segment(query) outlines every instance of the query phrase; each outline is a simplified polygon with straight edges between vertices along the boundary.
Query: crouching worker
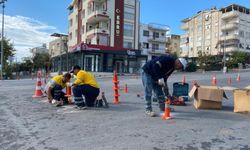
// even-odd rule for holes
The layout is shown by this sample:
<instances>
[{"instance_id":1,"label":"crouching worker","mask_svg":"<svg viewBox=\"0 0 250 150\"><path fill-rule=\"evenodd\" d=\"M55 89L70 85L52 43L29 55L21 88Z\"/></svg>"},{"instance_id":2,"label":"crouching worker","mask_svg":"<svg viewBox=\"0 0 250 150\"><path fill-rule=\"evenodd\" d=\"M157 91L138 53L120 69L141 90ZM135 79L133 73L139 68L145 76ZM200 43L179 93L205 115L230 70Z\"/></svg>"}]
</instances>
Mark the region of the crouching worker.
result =
<instances>
[{"instance_id":1,"label":"crouching worker","mask_svg":"<svg viewBox=\"0 0 250 150\"><path fill-rule=\"evenodd\" d=\"M73 67L73 69L69 72L75 75L76 75L76 79L74 83L72 84L73 88L72 89L74 98L74 102L77 108L80 109L85 109L87 105L87 107L94 107L94 103L99 94L100 91L99 86L94 76L90 73L83 70L82 71L80 66L77 65ZM85 103L83 98L82 96L86 97L85 98Z\"/></svg>"},{"instance_id":2,"label":"crouching worker","mask_svg":"<svg viewBox=\"0 0 250 150\"><path fill-rule=\"evenodd\" d=\"M68 102L66 96L65 98L65 94L62 90L66 87L66 83L70 81L71 77L70 73L67 73L63 75L58 75L52 78L47 84L45 88L45 91L47 95L48 99L48 101L58 107L58 106L62 106L63 104Z\"/></svg>"}]
</instances>

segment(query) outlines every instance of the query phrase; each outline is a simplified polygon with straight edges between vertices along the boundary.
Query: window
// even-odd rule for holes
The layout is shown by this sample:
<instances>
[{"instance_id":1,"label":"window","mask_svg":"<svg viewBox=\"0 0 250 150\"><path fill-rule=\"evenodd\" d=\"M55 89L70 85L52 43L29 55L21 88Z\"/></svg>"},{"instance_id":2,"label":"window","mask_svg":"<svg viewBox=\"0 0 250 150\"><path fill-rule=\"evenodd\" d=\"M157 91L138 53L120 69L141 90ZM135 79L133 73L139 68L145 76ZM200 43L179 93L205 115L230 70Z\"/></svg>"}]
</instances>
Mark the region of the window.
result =
<instances>
[{"instance_id":1,"label":"window","mask_svg":"<svg viewBox=\"0 0 250 150\"><path fill-rule=\"evenodd\" d=\"M209 15L206 15L205 18L206 21L209 21Z\"/></svg>"},{"instance_id":2,"label":"window","mask_svg":"<svg viewBox=\"0 0 250 150\"><path fill-rule=\"evenodd\" d=\"M149 43L147 43L143 42L143 48L144 48L148 49L149 47Z\"/></svg>"},{"instance_id":3,"label":"window","mask_svg":"<svg viewBox=\"0 0 250 150\"><path fill-rule=\"evenodd\" d=\"M134 29L133 31L134 26L130 24L124 24L124 36L133 37L133 33Z\"/></svg>"},{"instance_id":4,"label":"window","mask_svg":"<svg viewBox=\"0 0 250 150\"><path fill-rule=\"evenodd\" d=\"M243 37L244 39L244 31L241 31L240 29L239 33L239 37Z\"/></svg>"},{"instance_id":5,"label":"window","mask_svg":"<svg viewBox=\"0 0 250 150\"><path fill-rule=\"evenodd\" d=\"M124 19L130 20L134 20L134 14L133 13L125 12L124 13Z\"/></svg>"},{"instance_id":6,"label":"window","mask_svg":"<svg viewBox=\"0 0 250 150\"><path fill-rule=\"evenodd\" d=\"M159 33L157 32L153 32L153 38L159 38Z\"/></svg>"},{"instance_id":7,"label":"window","mask_svg":"<svg viewBox=\"0 0 250 150\"><path fill-rule=\"evenodd\" d=\"M165 33L160 33L162 34L160 35L165 37Z\"/></svg>"},{"instance_id":8,"label":"window","mask_svg":"<svg viewBox=\"0 0 250 150\"><path fill-rule=\"evenodd\" d=\"M210 29L211 25L206 25L206 27L205 27L207 30Z\"/></svg>"},{"instance_id":9,"label":"window","mask_svg":"<svg viewBox=\"0 0 250 150\"><path fill-rule=\"evenodd\" d=\"M76 17L76 24L78 21L78 15L76 15L75 19Z\"/></svg>"},{"instance_id":10,"label":"window","mask_svg":"<svg viewBox=\"0 0 250 150\"><path fill-rule=\"evenodd\" d=\"M145 30L143 30L143 36L149 37L149 31Z\"/></svg>"},{"instance_id":11,"label":"window","mask_svg":"<svg viewBox=\"0 0 250 150\"><path fill-rule=\"evenodd\" d=\"M159 50L159 44L152 44L152 50Z\"/></svg>"},{"instance_id":12,"label":"window","mask_svg":"<svg viewBox=\"0 0 250 150\"><path fill-rule=\"evenodd\" d=\"M133 48L133 43L132 42L124 41L123 46L125 48Z\"/></svg>"}]
</instances>

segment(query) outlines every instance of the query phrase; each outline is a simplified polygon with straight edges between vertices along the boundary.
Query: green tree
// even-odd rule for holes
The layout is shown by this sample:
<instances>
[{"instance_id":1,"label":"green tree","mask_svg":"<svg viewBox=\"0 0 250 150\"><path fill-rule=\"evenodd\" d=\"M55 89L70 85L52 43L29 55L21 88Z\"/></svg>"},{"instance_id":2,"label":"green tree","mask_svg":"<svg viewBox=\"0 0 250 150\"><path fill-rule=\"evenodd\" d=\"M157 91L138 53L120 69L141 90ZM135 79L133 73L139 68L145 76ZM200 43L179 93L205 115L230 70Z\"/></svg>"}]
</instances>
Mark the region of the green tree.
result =
<instances>
[{"instance_id":1,"label":"green tree","mask_svg":"<svg viewBox=\"0 0 250 150\"><path fill-rule=\"evenodd\" d=\"M6 68L7 70L7 61L10 56L14 56L15 55L15 51L17 50L15 50L13 45L10 41L10 39L8 39L4 38L3 43L4 54L3 59L3 65L4 63L3 67L3 71L5 71L4 69ZM2 43L0 40L0 48Z\"/></svg>"},{"instance_id":2,"label":"green tree","mask_svg":"<svg viewBox=\"0 0 250 150\"><path fill-rule=\"evenodd\" d=\"M228 67L231 68L237 67L238 63L244 63L242 64L246 63L249 58L249 57L246 52L237 51L233 51L231 54L230 58L228 62Z\"/></svg>"},{"instance_id":3,"label":"green tree","mask_svg":"<svg viewBox=\"0 0 250 150\"><path fill-rule=\"evenodd\" d=\"M33 59L34 69L37 70L41 69L45 69L46 64L49 64L47 63L51 64L50 57L48 53L43 53L39 54L39 53L35 55Z\"/></svg>"}]
</instances>

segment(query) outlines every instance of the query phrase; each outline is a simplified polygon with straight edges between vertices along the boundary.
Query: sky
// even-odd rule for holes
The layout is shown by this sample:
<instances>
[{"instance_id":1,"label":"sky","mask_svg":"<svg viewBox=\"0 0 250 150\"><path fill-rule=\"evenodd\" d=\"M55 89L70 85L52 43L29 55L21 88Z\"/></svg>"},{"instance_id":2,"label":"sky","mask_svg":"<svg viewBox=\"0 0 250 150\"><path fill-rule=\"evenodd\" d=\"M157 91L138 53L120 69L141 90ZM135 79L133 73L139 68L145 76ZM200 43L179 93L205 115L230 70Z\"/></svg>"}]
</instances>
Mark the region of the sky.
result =
<instances>
[{"instance_id":1,"label":"sky","mask_svg":"<svg viewBox=\"0 0 250 150\"><path fill-rule=\"evenodd\" d=\"M47 43L52 40L51 34L55 32L68 33L68 12L67 8L72 0L7 0L5 10L5 34L7 38L11 39L17 51L16 54L17 59L20 61L22 57L31 56L29 49L35 47L40 46L44 43ZM141 9L140 19L141 23L155 23L169 26L171 30L171 34L182 34L183 32L180 28L181 24L181 20L186 18L191 17L201 10L209 9L213 7L221 8L230 4L235 3L250 8L250 0L140 0L140 11ZM0 11L3 11L1 6ZM0 21L2 19L0 16Z\"/></svg>"}]
</instances>

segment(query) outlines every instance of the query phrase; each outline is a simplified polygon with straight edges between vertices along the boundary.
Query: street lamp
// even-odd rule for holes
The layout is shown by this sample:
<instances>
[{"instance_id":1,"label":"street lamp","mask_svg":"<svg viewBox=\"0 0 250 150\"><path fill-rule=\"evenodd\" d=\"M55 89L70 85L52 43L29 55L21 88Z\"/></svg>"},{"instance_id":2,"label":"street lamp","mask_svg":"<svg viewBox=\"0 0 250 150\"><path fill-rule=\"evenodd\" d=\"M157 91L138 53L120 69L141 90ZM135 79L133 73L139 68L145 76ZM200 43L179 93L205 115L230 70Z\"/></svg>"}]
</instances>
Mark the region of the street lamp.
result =
<instances>
[{"instance_id":1,"label":"street lamp","mask_svg":"<svg viewBox=\"0 0 250 150\"><path fill-rule=\"evenodd\" d=\"M4 41L4 14L5 2L8 0L0 0L0 4L2 4L2 27L1 42L1 69L0 67L1 75L1 80L3 80L3 64L4 60L3 62L4 56L3 58L4 54L4 49L3 51L4 48L3 43L4 45L3 39Z\"/></svg>"}]
</instances>

